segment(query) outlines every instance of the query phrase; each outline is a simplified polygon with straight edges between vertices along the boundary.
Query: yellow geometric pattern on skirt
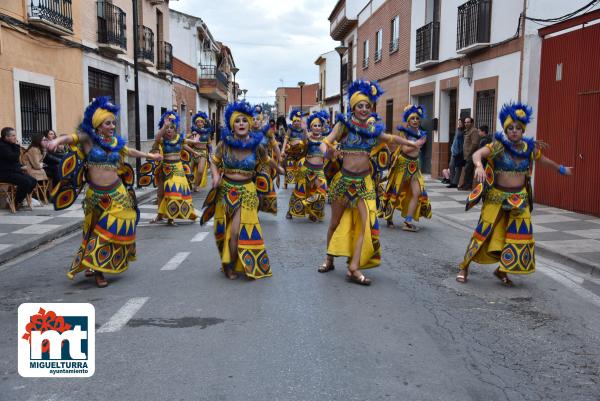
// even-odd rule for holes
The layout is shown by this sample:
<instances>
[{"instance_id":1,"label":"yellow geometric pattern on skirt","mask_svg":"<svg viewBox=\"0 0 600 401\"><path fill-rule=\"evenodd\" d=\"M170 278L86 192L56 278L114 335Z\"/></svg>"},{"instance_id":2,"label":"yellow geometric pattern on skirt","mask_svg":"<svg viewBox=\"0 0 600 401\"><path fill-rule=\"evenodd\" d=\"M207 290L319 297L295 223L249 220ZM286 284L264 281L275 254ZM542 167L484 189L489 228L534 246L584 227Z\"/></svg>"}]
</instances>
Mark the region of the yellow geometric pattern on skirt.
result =
<instances>
[{"instance_id":1,"label":"yellow geometric pattern on skirt","mask_svg":"<svg viewBox=\"0 0 600 401\"><path fill-rule=\"evenodd\" d=\"M381 252L379 238L379 224L378 226L376 203L374 193L374 185L372 179L369 175L362 177L344 177L342 170L333 178L330 188L330 193L332 188L340 188L345 185L348 201L339 224L334 232L327 250L327 255L348 257L348 262L350 263L357 237L360 235L361 228L364 231L364 236L359 265L360 269L372 268L380 265L381 257ZM361 196L357 201L363 201L367 208L368 222L363 228L359 212L355 202L350 199L355 197L357 193L356 188L359 186L363 187L372 195L366 198ZM339 192L336 196L336 200L343 200L340 196Z\"/></svg>"},{"instance_id":2,"label":"yellow geometric pattern on skirt","mask_svg":"<svg viewBox=\"0 0 600 401\"><path fill-rule=\"evenodd\" d=\"M305 162L297 174L295 188L291 195L289 203L289 213L295 217L303 217L307 215L312 216L319 220L323 220L324 216L324 210L327 193L327 182L322 165L318 166Z\"/></svg>"},{"instance_id":3,"label":"yellow geometric pattern on skirt","mask_svg":"<svg viewBox=\"0 0 600 401\"><path fill-rule=\"evenodd\" d=\"M277 172L273 169L269 163L259 162L255 179L255 183L259 200L259 205L258 207L259 211L275 214L277 214L277 196L274 184L274 178Z\"/></svg>"},{"instance_id":4,"label":"yellow geometric pattern on skirt","mask_svg":"<svg viewBox=\"0 0 600 401\"><path fill-rule=\"evenodd\" d=\"M167 161L163 160L161 166L164 179L163 186L164 190L158 210L159 214L168 219L186 219L195 220L197 216L193 205L190 187L184 172L182 162L180 161Z\"/></svg>"},{"instance_id":5,"label":"yellow geometric pattern on skirt","mask_svg":"<svg viewBox=\"0 0 600 401\"><path fill-rule=\"evenodd\" d=\"M499 263L499 271L515 274L529 274L535 271L534 239L530 211L528 205L527 192L525 188L518 192L510 192L502 191L496 188L491 188L486 195L478 223L466 251L464 259L460 264L461 269L467 268L472 261L482 264L490 264Z\"/></svg>"},{"instance_id":6,"label":"yellow geometric pattern on skirt","mask_svg":"<svg viewBox=\"0 0 600 401\"><path fill-rule=\"evenodd\" d=\"M387 184L384 192L381 198L381 205L380 216L387 220L392 219L393 214L396 209L400 210L403 217L407 217L409 204L412 197L412 188L410 184L413 177L416 178L421 189L421 194L413 216L414 221L418 221L420 217L431 218L432 215L430 202L425 190L425 182L420 167L418 159L409 158L402 154L401 149L398 147L393 158L394 162L390 172Z\"/></svg>"},{"instance_id":7,"label":"yellow geometric pattern on skirt","mask_svg":"<svg viewBox=\"0 0 600 401\"><path fill-rule=\"evenodd\" d=\"M112 274L117 274L127 270L130 262L136 260L136 251L135 236L137 220L137 214L132 199L120 179L110 187L96 187L89 183L84 204L83 240L67 275L72 280L74 275L89 268L95 271Z\"/></svg>"},{"instance_id":8,"label":"yellow geometric pattern on skirt","mask_svg":"<svg viewBox=\"0 0 600 401\"><path fill-rule=\"evenodd\" d=\"M261 226L258 217L258 199L254 182L250 180L238 182L224 178L220 181L214 218L214 235L221 258L222 266L227 268L232 262L230 252L230 240L233 235L237 235L238 239L237 257L233 271L244 273L249 278L258 279L272 275L269 258L264 243ZM231 222L238 209L240 213L240 226L237 233L231 233Z\"/></svg>"},{"instance_id":9,"label":"yellow geometric pattern on skirt","mask_svg":"<svg viewBox=\"0 0 600 401\"><path fill-rule=\"evenodd\" d=\"M192 156L191 162L192 162L193 180L194 184L197 181L201 165L200 160L202 157L204 160L202 164L203 168L202 176L199 185L200 188L204 188L207 184L207 181L209 166L208 160L209 156L207 149L194 148L194 150L200 154L198 157Z\"/></svg>"}]
</instances>

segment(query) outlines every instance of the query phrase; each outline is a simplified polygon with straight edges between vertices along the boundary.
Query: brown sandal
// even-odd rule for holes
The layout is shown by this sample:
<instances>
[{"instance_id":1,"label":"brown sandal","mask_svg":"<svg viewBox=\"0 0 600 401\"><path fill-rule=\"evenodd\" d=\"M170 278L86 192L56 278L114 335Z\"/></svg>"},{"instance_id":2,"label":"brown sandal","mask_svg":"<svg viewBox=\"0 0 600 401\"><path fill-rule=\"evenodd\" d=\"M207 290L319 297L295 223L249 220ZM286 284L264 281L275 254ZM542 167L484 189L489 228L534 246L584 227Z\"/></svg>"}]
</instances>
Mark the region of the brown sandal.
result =
<instances>
[{"instance_id":1,"label":"brown sandal","mask_svg":"<svg viewBox=\"0 0 600 401\"><path fill-rule=\"evenodd\" d=\"M501 281L504 286L509 287L513 286L514 283L508 277L507 273L503 272L500 271L498 267L494 272L493 274Z\"/></svg>"},{"instance_id":2,"label":"brown sandal","mask_svg":"<svg viewBox=\"0 0 600 401\"><path fill-rule=\"evenodd\" d=\"M108 281L106 280L101 272L95 272L95 278L96 284L99 288L103 288L108 286Z\"/></svg>"},{"instance_id":3,"label":"brown sandal","mask_svg":"<svg viewBox=\"0 0 600 401\"><path fill-rule=\"evenodd\" d=\"M405 221L402 227L402 230L412 232L418 232L419 230L419 228L415 225L411 223Z\"/></svg>"},{"instance_id":4,"label":"brown sandal","mask_svg":"<svg viewBox=\"0 0 600 401\"><path fill-rule=\"evenodd\" d=\"M87 277L91 277L95 276L95 274L94 270L90 269L86 269L84 274L86 278Z\"/></svg>"},{"instance_id":5,"label":"brown sandal","mask_svg":"<svg viewBox=\"0 0 600 401\"><path fill-rule=\"evenodd\" d=\"M353 282L357 284L367 286L371 285L372 282L373 281L362 274L358 277L354 274L354 272L349 270L348 274L346 275L346 279L351 282Z\"/></svg>"},{"instance_id":6,"label":"brown sandal","mask_svg":"<svg viewBox=\"0 0 600 401\"><path fill-rule=\"evenodd\" d=\"M460 269L460 270L457 276L456 277L456 281L460 283L466 283L468 280L468 269Z\"/></svg>"},{"instance_id":7,"label":"brown sandal","mask_svg":"<svg viewBox=\"0 0 600 401\"><path fill-rule=\"evenodd\" d=\"M334 263L332 261L329 265L327 262L325 262L318 268L318 272L321 273L325 273L331 271L335 269Z\"/></svg>"},{"instance_id":8,"label":"brown sandal","mask_svg":"<svg viewBox=\"0 0 600 401\"><path fill-rule=\"evenodd\" d=\"M234 280L238 278L238 274L230 267L223 267L222 270L226 277L230 280Z\"/></svg>"}]
</instances>

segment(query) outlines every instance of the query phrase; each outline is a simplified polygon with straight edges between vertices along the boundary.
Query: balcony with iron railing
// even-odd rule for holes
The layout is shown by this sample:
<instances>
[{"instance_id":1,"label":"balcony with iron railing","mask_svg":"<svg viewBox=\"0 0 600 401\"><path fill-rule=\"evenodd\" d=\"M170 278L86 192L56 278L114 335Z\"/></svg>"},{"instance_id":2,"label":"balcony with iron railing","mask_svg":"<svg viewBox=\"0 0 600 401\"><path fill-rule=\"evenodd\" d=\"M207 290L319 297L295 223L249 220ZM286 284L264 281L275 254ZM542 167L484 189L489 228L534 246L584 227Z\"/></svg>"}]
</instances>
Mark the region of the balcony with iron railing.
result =
<instances>
[{"instance_id":1,"label":"balcony with iron railing","mask_svg":"<svg viewBox=\"0 0 600 401\"><path fill-rule=\"evenodd\" d=\"M126 13L118 7L106 1L97 1L97 13L98 35L97 40L100 49L115 53L124 54L127 49L126 24Z\"/></svg>"},{"instance_id":2,"label":"balcony with iron railing","mask_svg":"<svg viewBox=\"0 0 600 401\"><path fill-rule=\"evenodd\" d=\"M395 52L399 50L399 38L394 38L396 39L392 39L389 44L389 52L390 54Z\"/></svg>"},{"instance_id":3,"label":"balcony with iron railing","mask_svg":"<svg viewBox=\"0 0 600 401\"><path fill-rule=\"evenodd\" d=\"M344 4L330 20L330 35L332 39L340 41L344 39L357 24L357 20L356 17L349 17L346 12L346 5Z\"/></svg>"},{"instance_id":4,"label":"balcony with iron railing","mask_svg":"<svg viewBox=\"0 0 600 401\"><path fill-rule=\"evenodd\" d=\"M207 98L219 101L227 101L228 96L229 80L226 74L220 70L214 65L199 65L198 74L199 72L199 93Z\"/></svg>"},{"instance_id":5,"label":"balcony with iron railing","mask_svg":"<svg viewBox=\"0 0 600 401\"><path fill-rule=\"evenodd\" d=\"M440 23L436 21L433 21L416 30L416 68L423 68L439 62L439 33Z\"/></svg>"},{"instance_id":6,"label":"balcony with iron railing","mask_svg":"<svg viewBox=\"0 0 600 401\"><path fill-rule=\"evenodd\" d=\"M28 22L37 27L46 31L54 33L63 36L73 34L72 0L28 0Z\"/></svg>"},{"instance_id":7,"label":"balcony with iron railing","mask_svg":"<svg viewBox=\"0 0 600 401\"><path fill-rule=\"evenodd\" d=\"M154 66L154 34L152 30L148 27L142 25L138 25L138 63L146 67L150 67Z\"/></svg>"},{"instance_id":8,"label":"balcony with iron railing","mask_svg":"<svg viewBox=\"0 0 600 401\"><path fill-rule=\"evenodd\" d=\"M160 74L167 75L172 75L173 66L172 65L172 45L165 41L158 41L158 62L157 69Z\"/></svg>"},{"instance_id":9,"label":"balcony with iron railing","mask_svg":"<svg viewBox=\"0 0 600 401\"><path fill-rule=\"evenodd\" d=\"M471 0L458 7L457 20L457 36L456 51L460 54L466 54L477 50L481 48L489 46L490 41L492 4L491 0Z\"/></svg>"}]
</instances>

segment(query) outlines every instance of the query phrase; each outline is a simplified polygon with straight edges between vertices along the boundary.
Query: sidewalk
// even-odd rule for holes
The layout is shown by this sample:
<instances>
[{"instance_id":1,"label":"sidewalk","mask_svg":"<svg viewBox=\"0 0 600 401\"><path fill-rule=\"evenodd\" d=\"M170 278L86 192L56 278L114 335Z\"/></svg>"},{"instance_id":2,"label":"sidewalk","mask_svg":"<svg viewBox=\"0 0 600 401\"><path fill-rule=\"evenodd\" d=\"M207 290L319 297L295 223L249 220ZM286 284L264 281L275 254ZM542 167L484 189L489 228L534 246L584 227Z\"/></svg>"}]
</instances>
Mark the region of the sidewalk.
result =
<instances>
[{"instance_id":1,"label":"sidewalk","mask_svg":"<svg viewBox=\"0 0 600 401\"><path fill-rule=\"evenodd\" d=\"M571 264L576 263L577 267L590 273L595 272L600 272L600 218L559 209L538 204L534 204L532 215L533 228L536 242L536 252L541 255L563 259ZM464 191L458 191L454 188L448 188L438 180L433 180L426 176L426 190L431 200L433 215L460 224L474 230L479 217L481 203L469 211L465 213L465 200L470 192Z\"/></svg>"},{"instance_id":2,"label":"sidewalk","mask_svg":"<svg viewBox=\"0 0 600 401\"><path fill-rule=\"evenodd\" d=\"M7 209L0 209L0 264L31 250L45 243L53 240L79 229L83 221L83 210L80 202L85 198L82 193L70 208L56 212L51 204L40 207L33 207L33 211L23 210L13 214ZM157 191L153 188L136 190L138 202L142 203L154 196ZM145 209L141 207L141 220L148 220L155 216L156 205L152 205L152 213L145 213Z\"/></svg>"}]
</instances>

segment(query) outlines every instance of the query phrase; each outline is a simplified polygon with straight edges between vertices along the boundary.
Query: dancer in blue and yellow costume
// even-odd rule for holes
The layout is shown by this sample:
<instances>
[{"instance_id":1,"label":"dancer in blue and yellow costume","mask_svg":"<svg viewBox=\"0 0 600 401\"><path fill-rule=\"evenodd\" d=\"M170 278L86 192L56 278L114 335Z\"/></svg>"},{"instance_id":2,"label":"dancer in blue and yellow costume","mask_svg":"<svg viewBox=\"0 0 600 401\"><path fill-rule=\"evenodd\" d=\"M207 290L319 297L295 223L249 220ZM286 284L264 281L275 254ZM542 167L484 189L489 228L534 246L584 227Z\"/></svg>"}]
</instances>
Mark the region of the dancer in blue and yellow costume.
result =
<instances>
[{"instance_id":1,"label":"dancer in blue and yellow costume","mask_svg":"<svg viewBox=\"0 0 600 401\"><path fill-rule=\"evenodd\" d=\"M296 181L294 190L291 195L289 203L288 215L295 217L303 217L307 216L313 222L323 220L324 214L324 209L327 192L327 183L323 169L324 156L321 146L323 138L323 129L325 122L324 115L320 112L314 112L307 120L309 131L306 141L307 155L302 161L302 166L296 176Z\"/></svg>"},{"instance_id":2,"label":"dancer in blue and yellow costume","mask_svg":"<svg viewBox=\"0 0 600 401\"><path fill-rule=\"evenodd\" d=\"M174 219L186 219L195 220L197 216L193 205L191 192L181 159L181 153L184 149L196 156L196 152L188 145L196 142L185 138L184 134L179 132L179 115L174 111L167 111L161 117L159 123L159 130L155 138L155 145L161 148L163 156L163 161L157 168L156 174L161 178L157 181L162 183L163 191L158 200L158 210L156 218L150 223L156 223L166 218L169 225L176 225Z\"/></svg>"},{"instance_id":3,"label":"dancer in blue and yellow costume","mask_svg":"<svg viewBox=\"0 0 600 401\"><path fill-rule=\"evenodd\" d=\"M62 162L60 168L60 181L53 190L53 201L55 209L60 210L72 205L86 182L88 187L83 205L84 212L83 239L80 247L67 275L71 280L78 273L85 270L85 276L95 276L97 287L106 287L108 283L103 274L118 274L128 269L129 263L136 259L136 227L138 220L137 204L133 190L134 176L133 168L124 162L126 157L146 158L159 161L161 155L152 155L127 147L125 139L115 133L117 115L120 108L109 102L109 97L98 97L87 107L78 133L62 136L48 143L48 149L53 150L62 145L70 145L71 151Z\"/></svg>"},{"instance_id":4,"label":"dancer in blue and yellow costume","mask_svg":"<svg viewBox=\"0 0 600 401\"><path fill-rule=\"evenodd\" d=\"M226 127L211 159L211 170L213 181L213 190L207 197L201 223L208 220L207 211L214 215L214 233L221 260L223 273L230 279L235 279L240 272L249 278L258 279L272 275L270 264L258 216L258 197L254 179L259 163L270 163L273 168L283 171L274 160L269 157L267 148L261 144L262 133L252 133L253 119L253 108L245 101L231 103L226 107L225 114Z\"/></svg>"},{"instance_id":5,"label":"dancer in blue and yellow costume","mask_svg":"<svg viewBox=\"0 0 600 401\"><path fill-rule=\"evenodd\" d=\"M535 271L534 239L530 213L533 206L530 177L534 161L553 168L561 175L572 175L572 168L560 165L542 155L542 149L546 145L524 136L527 124L531 121L532 108L522 103L508 103L503 105L499 117L504 131L496 133L495 141L476 151L472 157L475 167L475 178L479 182L467 199L467 211L483 198L483 205L478 223L466 251L464 259L459 265L460 271L456 279L464 284L467 280L469 266L472 261L482 264L500 263L494 274L505 286L513 285L507 274L529 274ZM485 168L482 159L487 159Z\"/></svg>"},{"instance_id":6,"label":"dancer in blue and yellow costume","mask_svg":"<svg viewBox=\"0 0 600 401\"><path fill-rule=\"evenodd\" d=\"M431 218L431 206L425 188L425 182L421 170L419 156L420 150L401 145L394 153L392 165L385 190L381 197L380 214L387 222L388 227L393 227L393 214L396 209L401 210L401 214L405 219L402 229L406 231L415 232L419 230L413 221L418 221L420 217ZM404 110L403 121L407 126L399 126L400 136L412 142L425 141L427 137L426 132L420 129L421 119L425 117L425 112L423 106L408 105Z\"/></svg>"},{"instance_id":7,"label":"dancer in blue and yellow costume","mask_svg":"<svg viewBox=\"0 0 600 401\"><path fill-rule=\"evenodd\" d=\"M277 170L270 163L259 163L255 180L259 202L259 211L275 214L277 214L277 195L275 189L274 183L278 176ZM262 138L261 145L265 147L270 158L279 164L280 158L280 154L279 145L274 136L275 132L274 127L264 122L264 116L261 105L256 105L254 122L252 130L254 134L261 134Z\"/></svg>"},{"instance_id":8,"label":"dancer in blue and yellow costume","mask_svg":"<svg viewBox=\"0 0 600 401\"><path fill-rule=\"evenodd\" d=\"M302 160L306 153L306 147L305 142L307 134L306 129L302 127L302 112L297 109L293 109L290 113L289 118L291 122L288 127L283 143L281 156L285 162L285 169L286 173L284 187L287 188L288 184L294 184L296 175L299 171L302 165Z\"/></svg>"},{"instance_id":9,"label":"dancer in blue and yellow costume","mask_svg":"<svg viewBox=\"0 0 600 401\"><path fill-rule=\"evenodd\" d=\"M190 185L192 188L193 192L198 192L199 188L206 187L209 168L209 147L213 130L209 123L208 115L200 110L191 118L191 140L198 141L188 145L197 153L191 155L190 163L192 179Z\"/></svg>"},{"instance_id":10,"label":"dancer in blue and yellow costume","mask_svg":"<svg viewBox=\"0 0 600 401\"><path fill-rule=\"evenodd\" d=\"M332 214L327 236L327 255L325 261L317 271L325 273L334 270L333 257L344 256L348 258L348 268L347 279L360 285L371 285L371 280L363 275L359 270L379 266L381 258L376 203L376 194L371 176L370 153L380 142L393 142L415 148L422 145L424 141L411 142L401 137L383 133L384 127L381 122L367 123L377 99L384 93L376 82L358 80L348 86L348 94L351 113L344 115L339 114L333 130L323 141L322 151L334 150L333 142L338 142L343 156L342 168L333 179L329 189L329 196L332 202L331 208Z\"/></svg>"}]
</instances>

